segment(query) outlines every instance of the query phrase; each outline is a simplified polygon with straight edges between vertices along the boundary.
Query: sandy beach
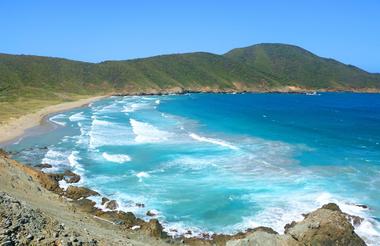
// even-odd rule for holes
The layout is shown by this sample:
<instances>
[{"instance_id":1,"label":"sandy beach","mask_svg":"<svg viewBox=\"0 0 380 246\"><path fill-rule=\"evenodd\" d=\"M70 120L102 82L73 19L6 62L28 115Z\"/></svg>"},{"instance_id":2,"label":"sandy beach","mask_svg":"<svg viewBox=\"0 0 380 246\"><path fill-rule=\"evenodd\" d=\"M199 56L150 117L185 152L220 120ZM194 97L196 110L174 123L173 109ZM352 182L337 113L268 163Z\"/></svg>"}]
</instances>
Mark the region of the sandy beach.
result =
<instances>
[{"instance_id":1,"label":"sandy beach","mask_svg":"<svg viewBox=\"0 0 380 246\"><path fill-rule=\"evenodd\" d=\"M50 114L64 111L75 108L82 107L90 103L108 96L98 96L78 100L77 101L67 102L59 104L49 106L41 109L36 112L27 114L16 119L8 121L7 123L0 125L0 143L6 142L16 138L24 134L26 130L36 126L40 125L44 117Z\"/></svg>"}]
</instances>

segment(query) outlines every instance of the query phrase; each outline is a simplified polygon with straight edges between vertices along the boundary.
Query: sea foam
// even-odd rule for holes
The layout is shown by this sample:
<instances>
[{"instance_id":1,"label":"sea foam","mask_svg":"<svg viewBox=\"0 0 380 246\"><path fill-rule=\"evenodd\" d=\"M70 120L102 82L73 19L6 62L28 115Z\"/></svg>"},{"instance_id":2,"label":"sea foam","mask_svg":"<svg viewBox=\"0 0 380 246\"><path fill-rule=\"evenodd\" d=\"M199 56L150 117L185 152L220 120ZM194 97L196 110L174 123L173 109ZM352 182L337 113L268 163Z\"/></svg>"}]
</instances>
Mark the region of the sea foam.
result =
<instances>
[{"instance_id":1,"label":"sea foam","mask_svg":"<svg viewBox=\"0 0 380 246\"><path fill-rule=\"evenodd\" d=\"M139 182L142 182L143 180L143 178L149 178L150 176L150 174L146 172L140 172L136 174L136 178L137 176L139 178Z\"/></svg>"},{"instance_id":2,"label":"sea foam","mask_svg":"<svg viewBox=\"0 0 380 246\"><path fill-rule=\"evenodd\" d=\"M189 136L193 139L201 142L205 142L213 144L218 145L235 150L236 150L239 148L223 140L212 138L203 137L198 135L194 133L190 133Z\"/></svg>"},{"instance_id":3,"label":"sea foam","mask_svg":"<svg viewBox=\"0 0 380 246\"><path fill-rule=\"evenodd\" d=\"M135 135L136 135L135 140L136 142L141 143L151 143L160 142L168 140L171 135L169 132L163 131L150 124L145 122L141 122L134 119L130 119L130 125L132 126L132 130Z\"/></svg>"},{"instance_id":4,"label":"sea foam","mask_svg":"<svg viewBox=\"0 0 380 246\"><path fill-rule=\"evenodd\" d=\"M123 163L131 161L131 157L127 155L121 154L109 154L105 152L103 153L102 154L103 158L111 162L119 163Z\"/></svg>"},{"instance_id":5,"label":"sea foam","mask_svg":"<svg viewBox=\"0 0 380 246\"><path fill-rule=\"evenodd\" d=\"M62 126L66 126L66 123L62 121L59 120L62 119L67 116L63 115L65 114L59 114L57 115L56 115L52 117L49 118L50 121L54 123Z\"/></svg>"},{"instance_id":6,"label":"sea foam","mask_svg":"<svg viewBox=\"0 0 380 246\"><path fill-rule=\"evenodd\" d=\"M80 112L75 114L74 114L69 117L69 120L73 122L84 120L86 119L83 113L84 112Z\"/></svg>"}]
</instances>

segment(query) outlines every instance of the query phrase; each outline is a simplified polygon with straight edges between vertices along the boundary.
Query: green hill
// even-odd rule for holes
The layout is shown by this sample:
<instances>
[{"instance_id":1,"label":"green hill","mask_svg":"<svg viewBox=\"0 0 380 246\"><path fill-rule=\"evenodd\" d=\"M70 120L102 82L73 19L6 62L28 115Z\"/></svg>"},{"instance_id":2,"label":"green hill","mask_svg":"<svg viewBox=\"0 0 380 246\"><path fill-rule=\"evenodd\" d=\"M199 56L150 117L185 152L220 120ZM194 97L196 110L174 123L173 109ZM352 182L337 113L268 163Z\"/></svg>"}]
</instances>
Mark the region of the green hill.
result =
<instances>
[{"instance_id":1,"label":"green hill","mask_svg":"<svg viewBox=\"0 0 380 246\"><path fill-rule=\"evenodd\" d=\"M243 90L258 91L288 90L291 85L307 90L322 89L357 90L380 89L380 75L368 73L354 66L346 65L334 60L319 57L299 47L281 44L259 44L250 47L235 49L223 55L200 52L194 53L166 55L147 58L121 61L107 61L99 63L90 63L57 58L23 55L0 54L0 122L46 105L98 94L159 91L182 89L200 91L239 91Z\"/></svg>"},{"instance_id":2,"label":"green hill","mask_svg":"<svg viewBox=\"0 0 380 246\"><path fill-rule=\"evenodd\" d=\"M380 76L377 74L372 74L353 66L344 64L332 59L323 58L297 46L281 44L259 44L244 48L233 49L223 56L243 63L253 67L265 74L269 74L284 85L293 85L307 88L324 89L347 89L370 88L379 88L380 84Z\"/></svg>"}]
</instances>

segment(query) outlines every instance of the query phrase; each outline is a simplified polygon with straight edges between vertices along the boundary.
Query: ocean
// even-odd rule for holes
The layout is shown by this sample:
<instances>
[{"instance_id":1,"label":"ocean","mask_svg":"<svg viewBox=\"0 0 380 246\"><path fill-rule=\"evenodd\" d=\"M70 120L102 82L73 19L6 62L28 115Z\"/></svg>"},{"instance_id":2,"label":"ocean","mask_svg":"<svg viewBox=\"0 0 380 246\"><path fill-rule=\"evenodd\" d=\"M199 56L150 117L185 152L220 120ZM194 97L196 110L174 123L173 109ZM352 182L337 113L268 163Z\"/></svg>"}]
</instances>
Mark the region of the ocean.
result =
<instances>
[{"instance_id":1,"label":"ocean","mask_svg":"<svg viewBox=\"0 0 380 246\"><path fill-rule=\"evenodd\" d=\"M303 220L302 214L307 213L329 202L336 202L344 212L365 218L361 225L356 227L356 231L368 244L376 245L380 240L380 94L340 93L321 93L316 95L294 94L257 93L237 94L200 94L111 97L91 104L86 107L52 115L48 118L55 125L54 129L22 138L5 149L15 151L14 158L30 165L46 163L54 166L46 172L56 172L69 169L81 175L82 179L78 185L85 185L118 202L122 210L130 211L147 220L147 210L153 210L170 235L184 234L189 230L196 236L203 232L232 233L259 226L268 226L282 234L284 225L294 220ZM91 197L100 205L100 197ZM356 205L367 205L367 209ZM61 181L63 187L68 185Z\"/></svg>"}]
</instances>

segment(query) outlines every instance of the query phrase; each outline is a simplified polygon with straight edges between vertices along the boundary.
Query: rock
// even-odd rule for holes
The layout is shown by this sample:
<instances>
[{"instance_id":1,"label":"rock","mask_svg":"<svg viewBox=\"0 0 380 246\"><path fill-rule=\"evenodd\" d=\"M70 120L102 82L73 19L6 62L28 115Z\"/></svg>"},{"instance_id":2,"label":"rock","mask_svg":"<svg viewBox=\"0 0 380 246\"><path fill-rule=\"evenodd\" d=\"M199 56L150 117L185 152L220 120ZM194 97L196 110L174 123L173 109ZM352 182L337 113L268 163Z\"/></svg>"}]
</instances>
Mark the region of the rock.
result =
<instances>
[{"instance_id":1,"label":"rock","mask_svg":"<svg viewBox=\"0 0 380 246\"><path fill-rule=\"evenodd\" d=\"M29 240L33 240L34 238L34 236L30 234L28 234L26 238Z\"/></svg>"},{"instance_id":2,"label":"rock","mask_svg":"<svg viewBox=\"0 0 380 246\"><path fill-rule=\"evenodd\" d=\"M95 212L99 211L101 210L95 207L96 203L94 201L87 199L79 199L81 200L76 200L75 203L79 208L82 211L89 213L97 213Z\"/></svg>"},{"instance_id":3,"label":"rock","mask_svg":"<svg viewBox=\"0 0 380 246\"><path fill-rule=\"evenodd\" d=\"M296 223L297 222L293 221L289 224L289 223L284 226L285 232L286 234L288 230L296 225Z\"/></svg>"},{"instance_id":4,"label":"rock","mask_svg":"<svg viewBox=\"0 0 380 246\"><path fill-rule=\"evenodd\" d=\"M351 215L344 213L346 217L351 223L352 224L355 226L359 226L364 220L365 219L358 216Z\"/></svg>"},{"instance_id":5,"label":"rock","mask_svg":"<svg viewBox=\"0 0 380 246\"><path fill-rule=\"evenodd\" d=\"M107 201L108 203L109 199L105 197L102 197L101 204L102 205L104 205Z\"/></svg>"},{"instance_id":6,"label":"rock","mask_svg":"<svg viewBox=\"0 0 380 246\"><path fill-rule=\"evenodd\" d=\"M286 234L289 235L297 241L305 245L337 245L358 246L365 245L364 241L354 232L354 228L348 221L345 214L341 212L340 208L336 204L330 203L311 213L302 221L295 224L287 229Z\"/></svg>"},{"instance_id":7,"label":"rock","mask_svg":"<svg viewBox=\"0 0 380 246\"><path fill-rule=\"evenodd\" d=\"M106 201L105 206L106 208L112 210L116 210L118 207L118 203L114 200L112 200L107 202Z\"/></svg>"},{"instance_id":8,"label":"rock","mask_svg":"<svg viewBox=\"0 0 380 246\"><path fill-rule=\"evenodd\" d=\"M323 204L322 209L328 209L333 211L337 211L341 212L341 211L338 205L334 203L329 203L324 205Z\"/></svg>"},{"instance_id":9,"label":"rock","mask_svg":"<svg viewBox=\"0 0 380 246\"><path fill-rule=\"evenodd\" d=\"M143 208L146 206L142 203L136 203L135 205L138 207Z\"/></svg>"},{"instance_id":10,"label":"rock","mask_svg":"<svg viewBox=\"0 0 380 246\"><path fill-rule=\"evenodd\" d=\"M151 216L152 217L157 215L158 213L156 211L152 210L148 210L146 214L147 216Z\"/></svg>"},{"instance_id":11,"label":"rock","mask_svg":"<svg viewBox=\"0 0 380 246\"><path fill-rule=\"evenodd\" d=\"M97 192L92 190L85 187L80 187L72 186L70 185L66 190L64 194L65 194L65 196L72 199L77 200L81 198L86 198L90 196L96 196L101 195Z\"/></svg>"},{"instance_id":12,"label":"rock","mask_svg":"<svg viewBox=\"0 0 380 246\"><path fill-rule=\"evenodd\" d=\"M117 211L107 211L97 210L95 214L95 215L99 217L113 222L116 224L120 225L124 225L129 228L140 223L137 223L138 221L133 213L129 212Z\"/></svg>"},{"instance_id":13,"label":"rock","mask_svg":"<svg viewBox=\"0 0 380 246\"><path fill-rule=\"evenodd\" d=\"M261 227L257 227L253 229L249 229L248 232L257 232L255 231L265 232L269 234L273 234L276 235L279 233L273 230L273 229L268 227L260 226Z\"/></svg>"},{"instance_id":14,"label":"rock","mask_svg":"<svg viewBox=\"0 0 380 246\"><path fill-rule=\"evenodd\" d=\"M63 179L68 183L75 183L79 182L81 178L80 175L78 175L73 172L69 170L65 170Z\"/></svg>"},{"instance_id":15,"label":"rock","mask_svg":"<svg viewBox=\"0 0 380 246\"><path fill-rule=\"evenodd\" d=\"M64 174L60 174L56 173L58 174L52 173L48 173L50 174L45 174L47 175L54 180L58 182L64 179Z\"/></svg>"},{"instance_id":16,"label":"rock","mask_svg":"<svg viewBox=\"0 0 380 246\"><path fill-rule=\"evenodd\" d=\"M366 209L368 209L368 206L363 204L356 204L356 206Z\"/></svg>"},{"instance_id":17,"label":"rock","mask_svg":"<svg viewBox=\"0 0 380 246\"><path fill-rule=\"evenodd\" d=\"M305 216L304 220L300 222L293 221L285 226L285 235L280 235L269 228L257 228L250 230L242 237L238 235L234 235L231 239L226 242L226 246L240 246L263 245L293 246L304 245L317 246L321 245L360 246L364 246L365 242L354 232L353 226L349 223L348 218L353 218L355 216L348 215L342 212L338 205L330 203L323 206L315 211L310 213Z\"/></svg>"},{"instance_id":18,"label":"rock","mask_svg":"<svg viewBox=\"0 0 380 246\"><path fill-rule=\"evenodd\" d=\"M6 157L4 158L8 157L8 153L3 149L0 148L0 156L2 157Z\"/></svg>"},{"instance_id":19,"label":"rock","mask_svg":"<svg viewBox=\"0 0 380 246\"><path fill-rule=\"evenodd\" d=\"M167 237L167 234L163 231L163 227L162 226L157 219L151 219L149 222L145 223L141 226L141 230L145 232L149 235L153 237L159 238L163 238Z\"/></svg>"},{"instance_id":20,"label":"rock","mask_svg":"<svg viewBox=\"0 0 380 246\"><path fill-rule=\"evenodd\" d=\"M264 230L257 230L250 233L243 238L242 239L234 240L230 240L226 242L226 246L259 246L295 246L297 245L302 246L296 242L295 241L295 240L290 237L285 235L281 235L270 233Z\"/></svg>"},{"instance_id":21,"label":"rock","mask_svg":"<svg viewBox=\"0 0 380 246\"><path fill-rule=\"evenodd\" d=\"M61 180L60 175L50 174L46 174L43 172L34 169L33 172L33 176L38 180L41 185L41 186L50 191L52 191L59 194L60 192L61 194L62 190L59 186L59 183L57 183Z\"/></svg>"},{"instance_id":22,"label":"rock","mask_svg":"<svg viewBox=\"0 0 380 246\"><path fill-rule=\"evenodd\" d=\"M44 163L45 164L40 164L33 166L36 168L41 169L48 168L52 168L52 165Z\"/></svg>"}]
</instances>

